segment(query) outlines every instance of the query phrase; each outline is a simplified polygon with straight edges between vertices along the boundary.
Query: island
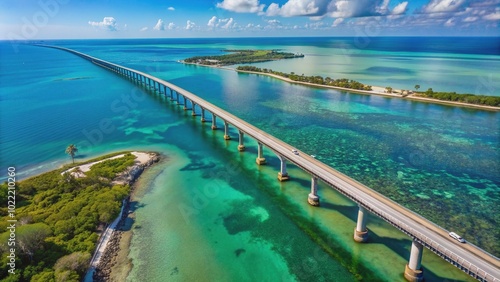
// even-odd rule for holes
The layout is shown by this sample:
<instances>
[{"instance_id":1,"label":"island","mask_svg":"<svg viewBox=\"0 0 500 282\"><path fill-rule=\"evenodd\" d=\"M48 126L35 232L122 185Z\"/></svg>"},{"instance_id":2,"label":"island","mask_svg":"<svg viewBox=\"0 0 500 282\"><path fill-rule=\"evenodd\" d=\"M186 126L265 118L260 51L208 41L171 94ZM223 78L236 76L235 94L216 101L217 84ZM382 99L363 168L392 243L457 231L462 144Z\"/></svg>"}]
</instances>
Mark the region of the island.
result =
<instances>
[{"instance_id":1,"label":"island","mask_svg":"<svg viewBox=\"0 0 500 282\"><path fill-rule=\"evenodd\" d=\"M197 56L185 59L183 62L186 63L210 66L222 66L238 64L253 63L263 62L284 59L301 58L305 56L302 54L298 54L283 52L276 50L222 50L232 54L228 54L216 56Z\"/></svg>"},{"instance_id":2,"label":"island","mask_svg":"<svg viewBox=\"0 0 500 282\"><path fill-rule=\"evenodd\" d=\"M0 235L0 251L2 260L0 279L9 279L9 281L81 281L91 264L90 276L97 274L106 265L107 251L116 251L116 247L110 247L109 242L113 240L113 233L118 227L122 218L126 214L129 194L136 179L144 169L159 161L158 153L142 152L119 152L81 163L73 164L20 181L0 183L0 197L3 202L13 201L12 207L0 207L1 225L3 231ZM9 239L15 236L15 243L9 245ZM15 189L11 189L11 183L15 183Z\"/></svg>"},{"instance_id":3,"label":"island","mask_svg":"<svg viewBox=\"0 0 500 282\"><path fill-rule=\"evenodd\" d=\"M367 94L372 94L404 98L428 102L438 103L459 106L474 107L489 110L500 111L500 96L492 96L468 94L461 94L454 92L435 92L431 87L426 91L416 91L400 89L394 89L389 86L385 87L371 86L352 80L345 78L335 79L328 77L299 75L292 72L286 73L264 68L260 68L253 66L238 66L235 70L239 72L268 75L291 83L342 90L346 90L358 93ZM419 84L414 86L416 89L420 88Z\"/></svg>"},{"instance_id":4,"label":"island","mask_svg":"<svg viewBox=\"0 0 500 282\"><path fill-rule=\"evenodd\" d=\"M306 76L303 74L299 75L293 72L287 73L248 65L240 66L234 68L224 67L231 65L256 63L282 59L303 58L304 54L298 54L283 52L276 50L223 50L232 54L212 56L197 56L185 59L182 63L221 68L232 70L243 73L262 74L293 83L316 87L329 88L354 92L364 94L371 94L416 100L426 102L466 107L478 108L486 110L500 111L500 97L496 96L492 96L469 94L461 94L454 92L442 92L434 91L431 87L426 91L418 91L420 85L415 85L415 91L402 89L394 89L390 86L384 87L367 85L351 79L345 78L334 78L318 76Z\"/></svg>"}]
</instances>

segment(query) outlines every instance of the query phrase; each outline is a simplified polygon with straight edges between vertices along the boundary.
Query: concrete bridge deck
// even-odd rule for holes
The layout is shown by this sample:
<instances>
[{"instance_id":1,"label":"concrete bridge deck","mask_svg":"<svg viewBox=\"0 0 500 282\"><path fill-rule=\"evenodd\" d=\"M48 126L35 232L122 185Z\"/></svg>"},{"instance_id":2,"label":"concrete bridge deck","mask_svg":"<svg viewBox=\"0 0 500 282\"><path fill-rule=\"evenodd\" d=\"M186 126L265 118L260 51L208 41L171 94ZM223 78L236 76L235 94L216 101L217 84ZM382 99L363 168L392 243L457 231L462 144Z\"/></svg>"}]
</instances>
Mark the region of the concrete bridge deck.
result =
<instances>
[{"instance_id":1,"label":"concrete bridge deck","mask_svg":"<svg viewBox=\"0 0 500 282\"><path fill-rule=\"evenodd\" d=\"M500 281L500 260L480 248L469 243L462 244L448 236L448 232L435 224L351 178L328 166L314 158L300 151L297 153L291 151L295 148L222 109L206 101L192 93L166 81L145 73L118 65L66 48L41 45L45 47L54 48L70 52L94 63L131 79L140 80L146 86L153 84L153 90L158 84L158 92L163 86L165 96L167 88L195 104L205 111L209 111L215 116L223 120L227 128L227 124L234 126L241 132L253 138L277 154L281 158L285 159L309 173L313 179L317 178L351 199L361 207L380 217L412 238L417 247L424 246L444 259L480 281ZM413 257L413 246L410 264ZM240 146L242 142L240 133ZM421 261L421 250L419 253Z\"/></svg>"}]
</instances>

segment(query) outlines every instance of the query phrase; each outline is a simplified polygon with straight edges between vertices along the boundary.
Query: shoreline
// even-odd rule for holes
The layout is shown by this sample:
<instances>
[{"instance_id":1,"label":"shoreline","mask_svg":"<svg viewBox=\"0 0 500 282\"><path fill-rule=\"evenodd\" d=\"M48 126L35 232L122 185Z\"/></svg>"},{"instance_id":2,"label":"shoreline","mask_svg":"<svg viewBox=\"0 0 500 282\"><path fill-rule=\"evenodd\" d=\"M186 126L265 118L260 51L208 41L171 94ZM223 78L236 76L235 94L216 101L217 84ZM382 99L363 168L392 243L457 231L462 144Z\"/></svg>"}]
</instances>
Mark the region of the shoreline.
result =
<instances>
[{"instance_id":1,"label":"shoreline","mask_svg":"<svg viewBox=\"0 0 500 282\"><path fill-rule=\"evenodd\" d=\"M127 234L130 230L131 224L129 218L129 214L131 211L131 200L136 189L136 181L141 176L144 171L160 161L160 154L155 152L141 152L133 151L132 154L137 157L133 166L129 167L122 173L118 174L113 183L130 184L130 192L127 198L123 200L122 208L120 214L106 230L101 234L91 261L89 269L84 277L84 281L113 281L112 270L115 265L126 267L129 265L123 265L123 260L128 259L128 248L125 250L124 246L130 245L122 242L124 238L129 244L132 234ZM118 158L120 155L111 158ZM129 230L124 230L127 226ZM123 252L126 252L124 257ZM95 162L88 165L97 163ZM121 279L115 280L120 281Z\"/></svg>"},{"instance_id":2,"label":"shoreline","mask_svg":"<svg viewBox=\"0 0 500 282\"><path fill-rule=\"evenodd\" d=\"M391 98L395 98L411 100L426 103L430 103L454 106L471 108L490 111L500 111L500 107L491 106L451 101L441 100L430 98L415 96L415 94L410 94L404 97L398 94L386 93L384 87L376 86L372 86L372 91L347 88L334 86L317 84L299 81L295 81L285 77L269 73L258 72L239 70L238 69L225 66L216 66L204 65L193 63L189 63L182 61L178 61L184 64L215 68L233 71L240 73L246 73L250 74L263 75L281 80L289 83L321 88L339 90L354 93L368 95L376 95ZM403 89L392 89L401 93L402 93Z\"/></svg>"}]
</instances>

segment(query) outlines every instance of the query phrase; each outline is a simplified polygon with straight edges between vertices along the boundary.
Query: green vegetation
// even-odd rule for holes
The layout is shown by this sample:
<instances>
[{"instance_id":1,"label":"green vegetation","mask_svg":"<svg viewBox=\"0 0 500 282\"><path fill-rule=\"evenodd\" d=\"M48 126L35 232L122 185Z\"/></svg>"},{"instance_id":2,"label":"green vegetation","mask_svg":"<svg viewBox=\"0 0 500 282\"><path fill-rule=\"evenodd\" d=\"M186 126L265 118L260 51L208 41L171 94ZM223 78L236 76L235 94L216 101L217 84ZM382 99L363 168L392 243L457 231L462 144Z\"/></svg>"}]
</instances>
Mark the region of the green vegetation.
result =
<instances>
[{"instance_id":1,"label":"green vegetation","mask_svg":"<svg viewBox=\"0 0 500 282\"><path fill-rule=\"evenodd\" d=\"M253 63L284 59L305 57L301 54L296 54L284 52L280 52L275 50L224 50L227 52L231 52L231 54L224 55L218 56L198 56L190 58L184 60L184 62L189 63L194 63L204 65L215 65L219 66L247 63Z\"/></svg>"},{"instance_id":2,"label":"green vegetation","mask_svg":"<svg viewBox=\"0 0 500 282\"><path fill-rule=\"evenodd\" d=\"M491 96L468 94L458 94L455 92L434 92L432 88L430 88L425 92L418 92L414 95L417 96L431 98L439 100L449 101L453 101L465 103L483 105L492 106L496 106L496 107L500 106L500 97L496 96Z\"/></svg>"},{"instance_id":3,"label":"green vegetation","mask_svg":"<svg viewBox=\"0 0 500 282\"><path fill-rule=\"evenodd\" d=\"M111 183L117 172L123 171L134 162L135 157L128 152L124 157L111 160L107 160L93 166L84 178L76 178L68 173L61 175L61 173L74 166L68 166L64 168L42 174L20 182L16 183L16 228L15 275L8 274L9 249L13 247L7 244L10 235L10 231L0 234L0 250L1 254L0 279L4 281L81 281L95 248L98 237L97 231L102 230L119 214L122 200L128 196L130 189L128 185L118 185ZM0 212L1 219L0 224L1 230L8 230L9 213L6 207L1 207ZM0 201L7 203L8 193L8 184L0 184ZM109 155L101 158L109 158Z\"/></svg>"},{"instance_id":4,"label":"green vegetation","mask_svg":"<svg viewBox=\"0 0 500 282\"><path fill-rule=\"evenodd\" d=\"M249 71L254 72L267 73L279 76L290 79L294 81L305 82L314 84L332 86L352 89L361 90L365 90L369 91L373 89L371 86L362 84L362 83L356 81L343 78L339 79L333 79L329 77L324 78L320 76L310 76L298 75L292 72L291 74L271 70L266 68L262 69L254 66L238 66L236 70L243 71Z\"/></svg>"}]
</instances>

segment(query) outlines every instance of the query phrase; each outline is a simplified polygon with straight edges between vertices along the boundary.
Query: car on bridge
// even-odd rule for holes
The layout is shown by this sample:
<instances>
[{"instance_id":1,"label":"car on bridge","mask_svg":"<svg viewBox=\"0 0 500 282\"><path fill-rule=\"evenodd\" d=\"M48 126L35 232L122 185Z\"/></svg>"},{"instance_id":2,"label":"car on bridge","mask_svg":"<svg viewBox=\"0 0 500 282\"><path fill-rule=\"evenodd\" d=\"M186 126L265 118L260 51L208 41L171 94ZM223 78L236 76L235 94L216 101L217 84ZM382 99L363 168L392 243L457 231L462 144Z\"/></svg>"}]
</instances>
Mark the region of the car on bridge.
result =
<instances>
[{"instance_id":1,"label":"car on bridge","mask_svg":"<svg viewBox=\"0 0 500 282\"><path fill-rule=\"evenodd\" d=\"M454 232L450 232L449 235L451 237L462 243L463 243L467 242L460 236Z\"/></svg>"},{"instance_id":2,"label":"car on bridge","mask_svg":"<svg viewBox=\"0 0 500 282\"><path fill-rule=\"evenodd\" d=\"M292 153L296 154L294 155L299 155L299 152L295 149L290 150L292 151Z\"/></svg>"}]
</instances>

